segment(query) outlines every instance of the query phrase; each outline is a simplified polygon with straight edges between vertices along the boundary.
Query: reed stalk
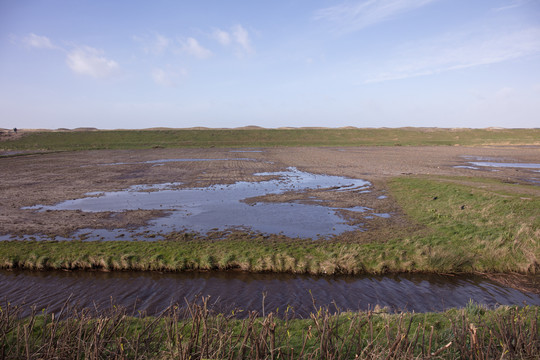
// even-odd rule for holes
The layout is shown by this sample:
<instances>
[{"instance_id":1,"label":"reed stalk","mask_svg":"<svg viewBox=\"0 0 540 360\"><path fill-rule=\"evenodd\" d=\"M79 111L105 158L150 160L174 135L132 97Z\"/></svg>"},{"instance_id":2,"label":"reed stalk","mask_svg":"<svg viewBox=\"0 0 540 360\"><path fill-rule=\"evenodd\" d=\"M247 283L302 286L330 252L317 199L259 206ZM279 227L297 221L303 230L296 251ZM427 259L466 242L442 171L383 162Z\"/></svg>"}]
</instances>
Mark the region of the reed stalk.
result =
<instances>
[{"instance_id":1,"label":"reed stalk","mask_svg":"<svg viewBox=\"0 0 540 360\"><path fill-rule=\"evenodd\" d=\"M540 344L538 307L503 307L473 312L470 306L464 309L453 309L443 313L422 314L408 313L390 314L383 312L331 312L328 307L319 307L307 319L292 319L288 310L281 314L270 312L264 316L256 312L250 312L243 318L237 318L238 311L227 314L214 312L206 297L183 305L173 304L156 317L130 313L126 309L113 304L106 310L79 308L67 301L59 313L53 313L33 307L29 316L21 318L25 306L4 303L0 309L0 358L5 359L259 359L489 359L495 358L514 359L536 359L540 357Z\"/></svg>"}]
</instances>

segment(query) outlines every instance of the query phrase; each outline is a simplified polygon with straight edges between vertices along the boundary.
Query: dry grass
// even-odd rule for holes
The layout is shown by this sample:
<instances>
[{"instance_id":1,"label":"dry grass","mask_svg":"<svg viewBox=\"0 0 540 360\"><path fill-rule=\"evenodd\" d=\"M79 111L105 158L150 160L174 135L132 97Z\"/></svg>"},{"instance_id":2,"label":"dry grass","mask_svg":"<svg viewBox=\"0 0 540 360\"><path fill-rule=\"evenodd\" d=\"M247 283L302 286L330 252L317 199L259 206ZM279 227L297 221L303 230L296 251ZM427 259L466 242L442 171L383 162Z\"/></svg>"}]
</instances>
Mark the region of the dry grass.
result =
<instances>
[{"instance_id":1,"label":"dry grass","mask_svg":"<svg viewBox=\"0 0 540 360\"><path fill-rule=\"evenodd\" d=\"M204 298L196 302L171 306L155 318L139 314L135 318L127 310L113 305L107 310L83 309L66 305L57 314L32 308L30 316L20 319L22 307L3 304L0 313L0 358L5 359L282 359L495 359L537 359L540 355L540 345L538 307L506 307L490 310L472 303L462 310L450 310L441 314L416 314L412 313L390 314L379 311L352 313L331 312L328 308L316 308L308 319L295 319L291 308L280 314L232 311L228 314L214 313Z\"/></svg>"}]
</instances>

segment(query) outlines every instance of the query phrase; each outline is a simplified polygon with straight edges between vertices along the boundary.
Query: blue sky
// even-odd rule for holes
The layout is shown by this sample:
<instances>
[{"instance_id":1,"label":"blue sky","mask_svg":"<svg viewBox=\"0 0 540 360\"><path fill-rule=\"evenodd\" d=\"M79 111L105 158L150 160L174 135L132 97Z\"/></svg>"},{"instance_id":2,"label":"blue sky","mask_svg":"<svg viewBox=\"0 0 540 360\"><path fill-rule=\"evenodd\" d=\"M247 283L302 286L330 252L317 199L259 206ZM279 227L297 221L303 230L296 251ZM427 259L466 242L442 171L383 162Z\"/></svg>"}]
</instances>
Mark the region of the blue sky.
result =
<instances>
[{"instance_id":1,"label":"blue sky","mask_svg":"<svg viewBox=\"0 0 540 360\"><path fill-rule=\"evenodd\" d=\"M235 127L253 125L273 128L286 126L373 127L429 126L444 127L540 127L540 0L381 0L201 1L0 0L0 128L61 128L94 127L105 129L164 127Z\"/></svg>"}]
</instances>

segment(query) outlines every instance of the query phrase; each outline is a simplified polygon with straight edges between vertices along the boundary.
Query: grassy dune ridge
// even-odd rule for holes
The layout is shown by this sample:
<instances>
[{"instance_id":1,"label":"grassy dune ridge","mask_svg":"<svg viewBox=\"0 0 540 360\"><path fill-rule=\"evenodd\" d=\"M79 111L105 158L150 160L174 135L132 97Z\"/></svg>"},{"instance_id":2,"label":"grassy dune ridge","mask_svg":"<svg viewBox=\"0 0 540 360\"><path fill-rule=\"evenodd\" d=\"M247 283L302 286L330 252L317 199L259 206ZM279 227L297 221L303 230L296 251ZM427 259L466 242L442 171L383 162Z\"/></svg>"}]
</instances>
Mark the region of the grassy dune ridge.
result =
<instances>
[{"instance_id":1,"label":"grassy dune ridge","mask_svg":"<svg viewBox=\"0 0 540 360\"><path fill-rule=\"evenodd\" d=\"M165 241L0 241L0 267L5 268L51 269L153 270L168 271L240 269L253 272L282 272L316 274L354 274L400 272L429 272L446 273L501 272L538 273L540 269L540 218L536 215L540 205L540 198L521 193L526 186L505 184L494 180L469 178L466 185L461 178L429 177L397 177L389 183L390 192L414 226L397 231L390 238L372 242L325 240L291 239L283 236L266 236L235 231L222 239L211 239L187 233L171 233ZM494 190L494 185L502 186L499 190Z\"/></svg>"},{"instance_id":2,"label":"grassy dune ridge","mask_svg":"<svg viewBox=\"0 0 540 360\"><path fill-rule=\"evenodd\" d=\"M118 130L44 132L29 132L11 141L9 136L0 137L0 150L31 150L62 151L101 149L138 149L158 147L168 148L231 147L315 146L356 146L371 145L384 146L441 145L540 144L540 129L425 129L419 128L369 129L346 128L348 129L219 129L197 130Z\"/></svg>"},{"instance_id":3,"label":"grassy dune ridge","mask_svg":"<svg viewBox=\"0 0 540 360\"><path fill-rule=\"evenodd\" d=\"M126 309L114 306L95 315L91 310L65 306L59 315L35 308L30 316L21 320L18 315L22 308L4 304L0 313L0 356L4 359L56 359L60 358L81 359L119 358L124 359L352 359L409 359L413 358L448 359L486 359L491 358L518 359L537 359L540 355L540 341L538 307L503 307L489 309L471 302L461 310L452 309L442 313L417 314L413 313L389 314L384 311L351 312L331 311L327 308L316 308L307 319L295 319L293 309L284 309L279 313L261 314L253 312L244 315L244 320L235 316L240 310L227 314L215 314L203 297L202 301L172 306L156 317L140 315L133 318Z\"/></svg>"}]
</instances>

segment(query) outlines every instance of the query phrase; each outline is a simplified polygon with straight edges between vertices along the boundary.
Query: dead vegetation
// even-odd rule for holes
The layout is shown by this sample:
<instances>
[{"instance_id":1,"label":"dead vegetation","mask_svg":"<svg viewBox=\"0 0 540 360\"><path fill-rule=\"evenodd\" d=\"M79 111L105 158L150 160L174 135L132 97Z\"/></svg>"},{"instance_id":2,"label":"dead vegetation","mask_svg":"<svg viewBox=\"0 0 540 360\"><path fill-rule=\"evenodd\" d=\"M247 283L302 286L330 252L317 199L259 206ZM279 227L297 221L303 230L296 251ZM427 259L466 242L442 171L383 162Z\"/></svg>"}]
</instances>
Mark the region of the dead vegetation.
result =
<instances>
[{"instance_id":1,"label":"dead vegetation","mask_svg":"<svg viewBox=\"0 0 540 360\"><path fill-rule=\"evenodd\" d=\"M155 317L129 313L127 309L112 305L107 309L83 309L65 304L59 313L52 313L32 307L30 317L20 318L23 307L3 303L0 313L0 358L5 359L243 359L491 359L495 358L514 359L537 359L540 355L540 345L538 307L503 307L491 310L472 303L462 310L453 309L441 314L416 314L412 313L388 314L383 310L354 313L332 311L328 308L315 308L308 319L294 319L294 310L289 308L280 313L265 313L234 311L228 314L215 313L208 304L207 297L195 302L171 306Z\"/></svg>"}]
</instances>

